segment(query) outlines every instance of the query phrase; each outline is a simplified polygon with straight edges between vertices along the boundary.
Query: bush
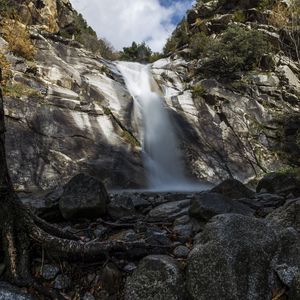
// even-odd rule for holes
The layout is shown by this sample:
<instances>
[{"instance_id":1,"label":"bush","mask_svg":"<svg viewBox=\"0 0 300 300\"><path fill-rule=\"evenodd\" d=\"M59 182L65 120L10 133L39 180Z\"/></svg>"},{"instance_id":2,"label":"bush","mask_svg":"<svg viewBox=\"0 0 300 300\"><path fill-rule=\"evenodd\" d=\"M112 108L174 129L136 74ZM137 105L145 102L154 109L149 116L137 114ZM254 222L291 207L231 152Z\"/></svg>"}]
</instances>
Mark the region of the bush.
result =
<instances>
[{"instance_id":1,"label":"bush","mask_svg":"<svg viewBox=\"0 0 300 300\"><path fill-rule=\"evenodd\" d=\"M1 83L0 81L1 86L6 86L6 85L9 80L11 76L10 64L7 60L4 54L0 51L0 65L2 78Z\"/></svg>"},{"instance_id":2,"label":"bush","mask_svg":"<svg viewBox=\"0 0 300 300\"><path fill-rule=\"evenodd\" d=\"M129 47L124 47L123 50L120 55L120 59L122 60L129 61L133 61L147 63L151 62L152 54L151 48L144 43L146 42L139 44L135 42L132 42L132 45Z\"/></svg>"},{"instance_id":3,"label":"bush","mask_svg":"<svg viewBox=\"0 0 300 300\"><path fill-rule=\"evenodd\" d=\"M201 83L198 83L194 85L192 89L192 93L194 98L202 97L206 94L206 90L205 89Z\"/></svg>"},{"instance_id":4,"label":"bush","mask_svg":"<svg viewBox=\"0 0 300 300\"><path fill-rule=\"evenodd\" d=\"M96 32L88 25L86 21L81 14L74 14L74 22L69 26L63 29L58 33L65 38L73 39L73 38L77 41L81 43L86 48L94 53L99 54L106 59L114 60L118 58L117 54L113 48L109 43L109 42L104 39L98 38Z\"/></svg>"},{"instance_id":5,"label":"bush","mask_svg":"<svg viewBox=\"0 0 300 300\"><path fill-rule=\"evenodd\" d=\"M2 33L4 37L8 44L8 48L14 55L23 57L29 60L33 60L36 52L36 50L30 39L30 35L25 26L18 22L17 21L8 19L2 22Z\"/></svg>"},{"instance_id":6,"label":"bush","mask_svg":"<svg viewBox=\"0 0 300 300\"><path fill-rule=\"evenodd\" d=\"M256 30L250 30L236 26L231 26L217 39L209 42L203 51L205 56L207 57L201 68L203 72L209 75L217 75L229 77L233 76L236 73L243 71L250 71L260 66L261 59L265 54L270 52L271 48L270 44L265 38L264 34Z\"/></svg>"},{"instance_id":7,"label":"bush","mask_svg":"<svg viewBox=\"0 0 300 300\"><path fill-rule=\"evenodd\" d=\"M184 18L179 24L175 30L170 38L168 39L166 44L163 50L164 55L167 55L173 52L177 49L184 46L189 43L190 38L189 37L188 26L189 26L186 20Z\"/></svg>"},{"instance_id":8,"label":"bush","mask_svg":"<svg viewBox=\"0 0 300 300\"><path fill-rule=\"evenodd\" d=\"M234 12L234 16L233 19L235 22L244 23L245 23L246 19L246 17L244 11L240 10L238 10Z\"/></svg>"},{"instance_id":9,"label":"bush","mask_svg":"<svg viewBox=\"0 0 300 300\"><path fill-rule=\"evenodd\" d=\"M190 44L189 46L191 50L191 54L192 58L198 58L204 53L208 46L210 42L210 38L205 34L202 32L198 33L196 33L191 39Z\"/></svg>"},{"instance_id":10,"label":"bush","mask_svg":"<svg viewBox=\"0 0 300 300\"><path fill-rule=\"evenodd\" d=\"M3 89L3 94L6 96L20 98L24 96L31 97L37 97L41 96L40 92L28 86L21 83L10 83L12 84L7 84Z\"/></svg>"}]
</instances>

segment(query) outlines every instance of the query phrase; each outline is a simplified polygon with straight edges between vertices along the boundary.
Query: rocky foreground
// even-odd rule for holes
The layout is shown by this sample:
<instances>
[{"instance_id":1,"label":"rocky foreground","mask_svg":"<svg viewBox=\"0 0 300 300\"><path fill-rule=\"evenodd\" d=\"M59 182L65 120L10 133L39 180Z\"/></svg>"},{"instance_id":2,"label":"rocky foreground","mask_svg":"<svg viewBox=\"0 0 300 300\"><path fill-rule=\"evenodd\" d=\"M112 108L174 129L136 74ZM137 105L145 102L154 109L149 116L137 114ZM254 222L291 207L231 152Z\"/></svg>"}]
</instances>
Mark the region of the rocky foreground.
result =
<instances>
[{"instance_id":1,"label":"rocky foreground","mask_svg":"<svg viewBox=\"0 0 300 300\"><path fill-rule=\"evenodd\" d=\"M121 240L127 243L136 243L136 247L128 253L121 252L108 255L90 262L78 262L68 263L48 253L37 253L32 268L35 276L39 278L45 287L55 289L67 299L126 299L130 300L141 299L257 299L300 299L300 234L300 181L294 174L272 174L267 176L259 182L256 192L247 188L237 180L229 179L210 190L196 193L121 192L107 193L101 182L84 174L79 174L63 187L43 195L30 196L23 196L22 200L48 221L54 221L60 226L78 236L85 242L97 240L102 241ZM41 296L30 290L22 291L3 282L0 285L0 299L41 299Z\"/></svg>"}]
</instances>

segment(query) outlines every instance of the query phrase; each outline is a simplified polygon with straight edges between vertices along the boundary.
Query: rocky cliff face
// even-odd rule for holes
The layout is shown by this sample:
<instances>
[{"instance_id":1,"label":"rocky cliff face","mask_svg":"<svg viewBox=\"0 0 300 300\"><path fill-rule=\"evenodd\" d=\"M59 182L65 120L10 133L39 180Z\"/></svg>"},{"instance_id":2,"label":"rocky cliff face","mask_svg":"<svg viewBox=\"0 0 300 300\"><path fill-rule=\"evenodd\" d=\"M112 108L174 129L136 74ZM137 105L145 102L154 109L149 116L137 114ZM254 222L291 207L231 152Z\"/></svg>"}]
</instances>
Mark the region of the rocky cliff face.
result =
<instances>
[{"instance_id":1,"label":"rocky cliff face","mask_svg":"<svg viewBox=\"0 0 300 300\"><path fill-rule=\"evenodd\" d=\"M258 177L264 173L282 168L299 167L300 146L299 142L300 76L300 66L295 52L300 45L289 46L284 41L285 29L269 25L272 10L262 7L262 1L198 1L195 7L188 12L186 21L179 25L168 45L177 44L172 55L153 64L153 71L166 96L166 102L176 122L181 138L187 164L197 177L214 181L233 176L245 182ZM281 51L274 51L268 59L271 67L264 68L267 56L263 57L259 66L248 71L242 64L240 71L233 75L224 73L221 65L229 57L219 57L219 63L215 67L213 74L206 75L204 67L207 62L209 53L201 51L210 40L219 40L230 26L257 32L276 49L281 44ZM283 10L288 8L283 2L279 7ZM299 35L299 29L293 32L294 36ZM218 49L217 53L221 53L222 49Z\"/></svg>"},{"instance_id":2,"label":"rocky cliff face","mask_svg":"<svg viewBox=\"0 0 300 300\"><path fill-rule=\"evenodd\" d=\"M21 1L9 0L8 5L16 10L16 13L22 22L27 25L34 25L50 32L56 33L65 28L72 25L76 14L71 5L69 0L62 0L58 1L54 0L31 0Z\"/></svg>"},{"instance_id":3,"label":"rocky cliff face","mask_svg":"<svg viewBox=\"0 0 300 300\"><path fill-rule=\"evenodd\" d=\"M48 189L67 181L74 174L84 171L101 178L111 187L137 187L145 185L145 181L139 136L140 125L133 116L133 102L114 63L106 61L86 50L77 42L60 37L52 33L72 25L74 13L68 1L44 1L26 2L19 7L23 21L34 26L30 26L31 38L37 50L35 61L29 62L8 52L5 47L6 43L2 38L0 45L11 65L12 75L10 92L5 95L6 111L8 161L15 184L19 190ZM265 173L287 165L299 165L299 153L300 65L282 52L273 57L274 67L270 72L259 69L244 73L237 80L225 81L216 76L206 78L194 72L204 59L191 57L190 50L187 46L172 55L153 64L152 71L165 96L166 102L181 140L187 166L191 174L198 178L215 182L228 177L235 177L245 182L258 177ZM229 7L222 7L215 15L210 2L206 4L201 3L189 12L187 17L189 35L196 30L206 30L212 37L218 35L234 21ZM261 30L274 42L279 41L280 33L278 29L261 23L257 16L264 15L252 7L244 7L247 16L251 14L246 24L250 28ZM199 17L204 20L199 28L197 24ZM195 86L202 87L196 93Z\"/></svg>"}]
</instances>

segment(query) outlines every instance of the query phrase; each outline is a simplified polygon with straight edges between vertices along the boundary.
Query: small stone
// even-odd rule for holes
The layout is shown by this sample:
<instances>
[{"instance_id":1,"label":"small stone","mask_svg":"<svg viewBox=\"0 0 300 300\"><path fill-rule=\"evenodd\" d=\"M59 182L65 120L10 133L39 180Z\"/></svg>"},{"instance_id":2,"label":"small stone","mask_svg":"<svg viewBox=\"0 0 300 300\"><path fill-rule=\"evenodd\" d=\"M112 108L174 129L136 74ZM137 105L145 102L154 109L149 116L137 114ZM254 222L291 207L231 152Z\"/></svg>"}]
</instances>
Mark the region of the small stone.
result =
<instances>
[{"instance_id":1,"label":"small stone","mask_svg":"<svg viewBox=\"0 0 300 300\"><path fill-rule=\"evenodd\" d=\"M58 267L54 265L47 264L43 266L41 275L44 279L48 280L52 280L53 279L58 275L59 271L60 271Z\"/></svg>"},{"instance_id":2,"label":"small stone","mask_svg":"<svg viewBox=\"0 0 300 300\"><path fill-rule=\"evenodd\" d=\"M184 246L179 246L175 248L173 252L174 255L179 258L186 258L188 255L190 251L190 249Z\"/></svg>"},{"instance_id":3,"label":"small stone","mask_svg":"<svg viewBox=\"0 0 300 300\"><path fill-rule=\"evenodd\" d=\"M130 273L134 271L137 267L134 263L130 263L126 265L123 270L128 273Z\"/></svg>"},{"instance_id":4,"label":"small stone","mask_svg":"<svg viewBox=\"0 0 300 300\"><path fill-rule=\"evenodd\" d=\"M146 232L145 236L147 240L148 243L152 245L159 245L170 246L172 243L168 237L166 231L158 229L149 228Z\"/></svg>"},{"instance_id":5,"label":"small stone","mask_svg":"<svg viewBox=\"0 0 300 300\"><path fill-rule=\"evenodd\" d=\"M94 231L94 235L96 238L100 238L104 236L104 235L107 231L107 228L102 225L98 225Z\"/></svg>"},{"instance_id":6,"label":"small stone","mask_svg":"<svg viewBox=\"0 0 300 300\"><path fill-rule=\"evenodd\" d=\"M54 284L54 288L56 289L63 290L68 289L70 288L72 284L71 280L68 276L64 275L58 275L55 280Z\"/></svg>"},{"instance_id":7,"label":"small stone","mask_svg":"<svg viewBox=\"0 0 300 300\"><path fill-rule=\"evenodd\" d=\"M85 293L84 297L83 295L83 300L95 300L95 298L91 293L87 292L88 293Z\"/></svg>"},{"instance_id":8,"label":"small stone","mask_svg":"<svg viewBox=\"0 0 300 300\"><path fill-rule=\"evenodd\" d=\"M187 241L192 235L192 224L186 224L184 225L178 225L173 228L173 232L177 235L177 239L181 241L183 243Z\"/></svg>"}]
</instances>

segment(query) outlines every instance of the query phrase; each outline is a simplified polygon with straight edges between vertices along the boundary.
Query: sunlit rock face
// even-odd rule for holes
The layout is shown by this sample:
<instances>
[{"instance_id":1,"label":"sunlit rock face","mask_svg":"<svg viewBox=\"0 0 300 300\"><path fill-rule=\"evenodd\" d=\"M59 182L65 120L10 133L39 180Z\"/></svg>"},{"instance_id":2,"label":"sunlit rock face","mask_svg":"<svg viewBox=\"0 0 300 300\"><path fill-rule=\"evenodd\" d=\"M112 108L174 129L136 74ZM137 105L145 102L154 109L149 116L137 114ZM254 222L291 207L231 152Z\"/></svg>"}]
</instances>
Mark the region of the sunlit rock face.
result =
<instances>
[{"instance_id":1,"label":"sunlit rock face","mask_svg":"<svg viewBox=\"0 0 300 300\"><path fill-rule=\"evenodd\" d=\"M36 60L33 67L25 61L19 58L12 57L14 85L28 88L16 96L5 95L5 110L7 126L7 132L6 141L8 162L13 180L18 190L46 189L54 187L66 181L73 175L80 172L86 172L103 180L108 187L125 188L145 186L144 172L142 164L141 149L136 130L137 126L131 115L133 107L133 100L120 79L120 75L114 66L105 66L98 57L80 47L77 43L62 39L48 33L43 36L36 32L32 32L37 50Z\"/></svg>"},{"instance_id":2,"label":"sunlit rock face","mask_svg":"<svg viewBox=\"0 0 300 300\"><path fill-rule=\"evenodd\" d=\"M62 29L70 25L74 22L74 12L70 3L69 0L62 0L58 1L54 0L27 0L20 3L19 1L11 0L11 4L17 11L19 17L21 21L25 24L30 25L34 25L40 28L48 31L54 33L58 32Z\"/></svg>"}]
</instances>

